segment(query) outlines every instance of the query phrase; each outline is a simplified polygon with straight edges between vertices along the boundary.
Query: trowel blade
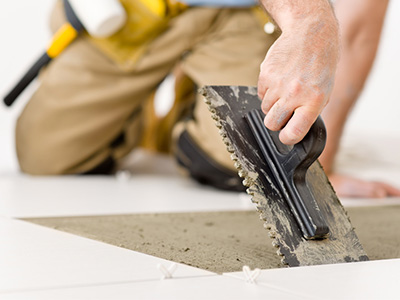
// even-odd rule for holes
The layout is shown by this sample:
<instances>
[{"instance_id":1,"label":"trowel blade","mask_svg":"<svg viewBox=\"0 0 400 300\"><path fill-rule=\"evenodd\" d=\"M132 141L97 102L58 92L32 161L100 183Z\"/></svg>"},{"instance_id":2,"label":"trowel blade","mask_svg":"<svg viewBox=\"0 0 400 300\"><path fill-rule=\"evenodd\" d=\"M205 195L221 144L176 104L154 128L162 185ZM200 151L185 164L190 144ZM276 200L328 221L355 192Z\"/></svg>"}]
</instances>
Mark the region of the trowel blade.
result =
<instances>
[{"instance_id":1,"label":"trowel blade","mask_svg":"<svg viewBox=\"0 0 400 300\"><path fill-rule=\"evenodd\" d=\"M260 217L264 222L264 227L269 230L269 234L272 239L272 243L277 249L278 255L282 256L282 264L292 266L300 266L352 262L369 260L352 226L345 210L336 195L320 164L316 161L309 169L306 176L307 184L314 196L330 230L330 234L327 238L319 240L308 240L304 238L290 209L273 180L274 171L269 168L262 156L259 148L250 129L246 123L244 116L253 109L259 109L261 102L257 95L256 87L232 86L206 86L201 89L201 93L205 96L206 102L215 120L229 152L231 152L240 176L244 178L243 183L248 187L247 192L252 195L252 199L260 213Z\"/></svg>"}]
</instances>

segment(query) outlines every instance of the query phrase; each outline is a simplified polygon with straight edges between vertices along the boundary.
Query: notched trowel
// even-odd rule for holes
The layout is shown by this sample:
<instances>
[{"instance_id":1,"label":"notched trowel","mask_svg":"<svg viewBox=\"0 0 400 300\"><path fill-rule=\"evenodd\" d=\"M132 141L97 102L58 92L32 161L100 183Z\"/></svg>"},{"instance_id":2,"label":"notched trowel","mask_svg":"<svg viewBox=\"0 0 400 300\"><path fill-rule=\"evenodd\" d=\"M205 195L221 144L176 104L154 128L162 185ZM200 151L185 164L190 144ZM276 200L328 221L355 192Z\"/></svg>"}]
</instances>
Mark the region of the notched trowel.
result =
<instances>
[{"instance_id":1,"label":"notched trowel","mask_svg":"<svg viewBox=\"0 0 400 300\"><path fill-rule=\"evenodd\" d=\"M302 142L292 147L286 146L279 141L278 133L270 131L263 125L263 115L260 109L260 101L255 87L233 86L205 86L201 91L216 123L238 170L240 176L244 178L243 182L257 207L265 226L268 230L279 255L282 256L282 263L291 266L314 265L368 260L345 210L338 199L323 170L316 160L324 148L326 135L322 119L318 119Z\"/></svg>"}]
</instances>

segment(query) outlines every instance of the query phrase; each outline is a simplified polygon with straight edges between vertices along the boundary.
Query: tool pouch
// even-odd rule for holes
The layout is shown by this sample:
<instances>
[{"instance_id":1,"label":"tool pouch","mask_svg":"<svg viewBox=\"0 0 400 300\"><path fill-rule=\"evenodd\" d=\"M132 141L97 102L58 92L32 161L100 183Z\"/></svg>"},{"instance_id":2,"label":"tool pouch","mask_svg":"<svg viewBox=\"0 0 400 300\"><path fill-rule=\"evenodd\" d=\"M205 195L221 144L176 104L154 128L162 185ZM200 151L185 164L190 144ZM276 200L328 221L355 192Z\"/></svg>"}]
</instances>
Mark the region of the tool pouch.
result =
<instances>
[{"instance_id":1,"label":"tool pouch","mask_svg":"<svg viewBox=\"0 0 400 300\"><path fill-rule=\"evenodd\" d=\"M115 34L108 38L97 38L91 37L86 33L92 43L93 43L103 52L115 62L123 69L129 70L133 68L138 60L145 51L149 43L153 40L167 28L170 20L186 9L186 6L176 1L170 0L154 0L150 1L144 0L119 0L126 10L128 18L126 23L122 29Z\"/></svg>"}]
</instances>

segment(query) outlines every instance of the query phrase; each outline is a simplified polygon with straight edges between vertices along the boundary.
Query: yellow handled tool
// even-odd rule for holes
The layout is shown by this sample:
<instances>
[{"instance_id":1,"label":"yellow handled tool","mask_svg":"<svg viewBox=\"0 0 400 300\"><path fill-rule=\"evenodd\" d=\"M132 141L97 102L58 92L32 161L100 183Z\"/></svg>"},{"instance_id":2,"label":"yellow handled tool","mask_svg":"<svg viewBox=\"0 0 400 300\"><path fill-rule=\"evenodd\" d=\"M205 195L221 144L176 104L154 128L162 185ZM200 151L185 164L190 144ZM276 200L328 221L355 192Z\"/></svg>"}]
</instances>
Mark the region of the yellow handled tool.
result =
<instances>
[{"instance_id":1,"label":"yellow handled tool","mask_svg":"<svg viewBox=\"0 0 400 300\"><path fill-rule=\"evenodd\" d=\"M4 98L4 102L7 106L11 106L16 99L23 91L33 80L38 74L42 67L48 64L51 60L59 55L78 35L84 28L83 26L75 14L72 8L69 3L65 0L64 4L68 22L61 27L56 33L53 38L49 46L46 51L33 65L16 85Z\"/></svg>"},{"instance_id":2,"label":"yellow handled tool","mask_svg":"<svg viewBox=\"0 0 400 300\"><path fill-rule=\"evenodd\" d=\"M78 36L78 32L71 24L67 23L66 23L57 31L52 40L49 46L46 51L47 56L51 59L55 58Z\"/></svg>"},{"instance_id":3,"label":"yellow handled tool","mask_svg":"<svg viewBox=\"0 0 400 300\"><path fill-rule=\"evenodd\" d=\"M90 35L101 39L109 37L118 31L125 23L127 18L125 10L122 4L119 0L87 0L83 1L79 0L63 0L67 21L56 33L52 39L46 51L33 65L16 85L4 98L4 102L7 106L11 106L16 99L38 74L42 68L59 55L68 45L72 43L79 33L85 29ZM148 12L161 18L165 17L170 8L178 5L169 5L169 0L154 0L150 1L146 0L137 0L138 4L146 8ZM143 18L143 22L147 21Z\"/></svg>"}]
</instances>

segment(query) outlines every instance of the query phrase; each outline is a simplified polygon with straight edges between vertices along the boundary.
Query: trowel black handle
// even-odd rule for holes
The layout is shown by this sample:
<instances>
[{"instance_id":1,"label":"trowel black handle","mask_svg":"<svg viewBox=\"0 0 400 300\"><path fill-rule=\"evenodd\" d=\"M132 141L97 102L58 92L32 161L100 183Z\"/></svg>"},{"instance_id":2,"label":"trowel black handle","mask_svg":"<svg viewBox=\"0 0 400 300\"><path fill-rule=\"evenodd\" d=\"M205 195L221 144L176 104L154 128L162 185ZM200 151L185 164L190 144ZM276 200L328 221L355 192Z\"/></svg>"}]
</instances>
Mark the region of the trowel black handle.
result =
<instances>
[{"instance_id":1,"label":"trowel black handle","mask_svg":"<svg viewBox=\"0 0 400 300\"><path fill-rule=\"evenodd\" d=\"M15 86L4 98L4 102L7 106L11 106L13 103L18 97L25 89L37 76L40 70L51 61L51 58L46 54L48 53L44 53L31 67Z\"/></svg>"},{"instance_id":2,"label":"trowel black handle","mask_svg":"<svg viewBox=\"0 0 400 300\"><path fill-rule=\"evenodd\" d=\"M257 110L252 110L245 115L246 120L260 149L263 156L273 175L278 188L288 204L303 234L306 239L319 239L326 238L329 233L329 229L314 198L312 193L306 183L306 173L310 165L316 160L323 149L325 144L325 128L321 118L316 122L303 140L291 149L286 145L282 144L279 139L279 133L268 130L263 123L263 115L261 111Z\"/></svg>"},{"instance_id":3,"label":"trowel black handle","mask_svg":"<svg viewBox=\"0 0 400 300\"><path fill-rule=\"evenodd\" d=\"M277 151L276 155L279 162L288 174L292 173L296 176L304 176L304 174L312 164L321 154L326 144L326 129L322 119L319 115L317 119L313 124L308 132L300 142L294 145L292 149L282 143L279 138L279 132L275 132L269 131L270 136L273 141Z\"/></svg>"},{"instance_id":4,"label":"trowel black handle","mask_svg":"<svg viewBox=\"0 0 400 300\"><path fill-rule=\"evenodd\" d=\"M294 146L291 152L295 152L297 155L300 162L299 166L294 168L301 168L307 170L316 159L320 156L323 151L325 147L326 141L326 129L322 119L319 115L317 119L311 127L309 131L303 139L303 140Z\"/></svg>"}]
</instances>

